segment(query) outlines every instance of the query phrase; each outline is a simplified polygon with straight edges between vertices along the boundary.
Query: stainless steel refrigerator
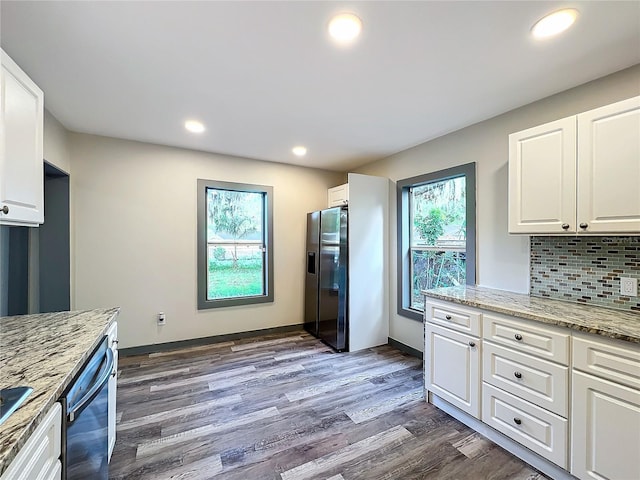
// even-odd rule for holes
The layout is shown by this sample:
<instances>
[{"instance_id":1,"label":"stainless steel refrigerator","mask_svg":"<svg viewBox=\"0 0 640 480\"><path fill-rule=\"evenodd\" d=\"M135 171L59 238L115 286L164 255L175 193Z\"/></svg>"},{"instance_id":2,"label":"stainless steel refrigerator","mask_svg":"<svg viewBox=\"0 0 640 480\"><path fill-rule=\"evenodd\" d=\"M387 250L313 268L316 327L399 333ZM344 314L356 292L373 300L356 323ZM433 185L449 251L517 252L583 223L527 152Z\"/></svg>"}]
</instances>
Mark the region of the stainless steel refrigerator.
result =
<instances>
[{"instance_id":1,"label":"stainless steel refrigerator","mask_svg":"<svg viewBox=\"0 0 640 480\"><path fill-rule=\"evenodd\" d=\"M305 291L305 329L338 351L348 351L348 212L346 207L338 207L307 214L307 249Z\"/></svg>"}]
</instances>

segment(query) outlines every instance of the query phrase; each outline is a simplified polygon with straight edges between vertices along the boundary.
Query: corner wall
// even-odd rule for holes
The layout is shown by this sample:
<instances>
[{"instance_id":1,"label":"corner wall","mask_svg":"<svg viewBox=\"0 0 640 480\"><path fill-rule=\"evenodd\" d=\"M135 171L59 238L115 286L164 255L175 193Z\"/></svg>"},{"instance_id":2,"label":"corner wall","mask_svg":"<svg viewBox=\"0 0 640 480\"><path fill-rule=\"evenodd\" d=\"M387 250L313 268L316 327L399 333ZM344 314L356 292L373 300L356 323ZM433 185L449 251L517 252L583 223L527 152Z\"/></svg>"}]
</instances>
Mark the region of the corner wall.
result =
<instances>
[{"instance_id":1,"label":"corner wall","mask_svg":"<svg viewBox=\"0 0 640 480\"><path fill-rule=\"evenodd\" d=\"M516 236L507 234L508 192L508 135L514 132L611 103L640 94L640 64L630 68L555 95L427 142L389 157L357 169L358 173L390 177L392 182L472 162L477 163L477 270L477 285L524 293L529 292L529 236ZM397 243L396 196L394 188L390 198L390 337L423 352L423 328L422 323L397 315Z\"/></svg>"},{"instance_id":2,"label":"corner wall","mask_svg":"<svg viewBox=\"0 0 640 480\"><path fill-rule=\"evenodd\" d=\"M306 221L307 212L327 207L327 188L343 183L345 174L102 137L72 133L70 137L72 167L71 188L75 224L74 245L75 309L120 306L119 326L120 346L126 348L303 323ZM197 311L196 279L196 187L198 178L244 183L271 185L274 189L274 225L275 301L271 303ZM161 311L166 314L167 322L163 327L156 326L156 314Z\"/></svg>"}]
</instances>

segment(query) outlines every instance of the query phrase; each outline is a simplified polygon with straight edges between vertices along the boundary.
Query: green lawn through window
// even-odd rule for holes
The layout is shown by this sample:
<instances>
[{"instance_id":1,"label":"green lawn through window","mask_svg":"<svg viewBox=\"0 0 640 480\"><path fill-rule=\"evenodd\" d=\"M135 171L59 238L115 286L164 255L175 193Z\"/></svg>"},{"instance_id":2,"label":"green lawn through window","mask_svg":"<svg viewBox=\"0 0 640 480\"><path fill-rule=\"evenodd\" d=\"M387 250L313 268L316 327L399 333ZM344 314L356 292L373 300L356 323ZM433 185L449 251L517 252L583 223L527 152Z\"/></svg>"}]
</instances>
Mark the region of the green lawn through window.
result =
<instances>
[{"instance_id":1,"label":"green lawn through window","mask_svg":"<svg viewBox=\"0 0 640 480\"><path fill-rule=\"evenodd\" d=\"M262 258L240 258L235 262L231 259L218 259L214 257L209 259L208 286L208 298L213 299L230 298L248 296L262 295L264 291L263 284L263 273Z\"/></svg>"}]
</instances>

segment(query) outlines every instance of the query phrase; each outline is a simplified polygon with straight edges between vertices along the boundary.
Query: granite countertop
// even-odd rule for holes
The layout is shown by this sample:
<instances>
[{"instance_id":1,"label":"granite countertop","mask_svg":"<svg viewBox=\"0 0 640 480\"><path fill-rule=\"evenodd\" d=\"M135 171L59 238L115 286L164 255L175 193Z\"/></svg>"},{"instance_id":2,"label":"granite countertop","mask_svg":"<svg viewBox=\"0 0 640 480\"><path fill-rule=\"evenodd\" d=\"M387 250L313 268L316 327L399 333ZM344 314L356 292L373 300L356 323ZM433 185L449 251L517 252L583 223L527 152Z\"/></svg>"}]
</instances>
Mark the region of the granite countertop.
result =
<instances>
[{"instance_id":1,"label":"granite countertop","mask_svg":"<svg viewBox=\"0 0 640 480\"><path fill-rule=\"evenodd\" d=\"M506 291L482 287L462 286L433 289L421 292L431 298L439 299L523 318L560 326L630 342L640 343L640 314L596 306L592 306L537 297Z\"/></svg>"},{"instance_id":2,"label":"granite countertop","mask_svg":"<svg viewBox=\"0 0 640 480\"><path fill-rule=\"evenodd\" d=\"M26 400L0 427L0 475L5 471L20 449L52 406L79 371L118 314L119 308L82 311L49 313L6 317L0 317L0 387L31 386L33 391Z\"/></svg>"}]
</instances>

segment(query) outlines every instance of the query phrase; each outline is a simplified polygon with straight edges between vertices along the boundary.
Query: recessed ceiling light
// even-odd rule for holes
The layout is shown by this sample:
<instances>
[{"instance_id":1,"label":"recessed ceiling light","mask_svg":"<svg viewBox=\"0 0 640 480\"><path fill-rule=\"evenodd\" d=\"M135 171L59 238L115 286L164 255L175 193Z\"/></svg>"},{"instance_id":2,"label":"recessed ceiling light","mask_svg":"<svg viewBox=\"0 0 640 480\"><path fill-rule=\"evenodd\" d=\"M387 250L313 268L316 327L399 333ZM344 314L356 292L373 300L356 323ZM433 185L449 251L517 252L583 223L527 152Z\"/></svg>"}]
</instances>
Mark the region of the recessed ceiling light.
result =
<instances>
[{"instance_id":1,"label":"recessed ceiling light","mask_svg":"<svg viewBox=\"0 0 640 480\"><path fill-rule=\"evenodd\" d=\"M193 133L201 133L205 131L205 127L204 126L201 122L193 120L187 120L184 125L185 129Z\"/></svg>"},{"instance_id":2,"label":"recessed ceiling light","mask_svg":"<svg viewBox=\"0 0 640 480\"><path fill-rule=\"evenodd\" d=\"M556 11L551 13L544 17L534 24L531 30L533 36L537 38L547 38L558 34L569 28L575 21L578 15L578 10L570 8Z\"/></svg>"},{"instance_id":3,"label":"recessed ceiling light","mask_svg":"<svg viewBox=\"0 0 640 480\"><path fill-rule=\"evenodd\" d=\"M294 154L295 155L299 157L302 157L306 155L307 151L306 147L302 146L297 146L293 148L292 151Z\"/></svg>"},{"instance_id":4,"label":"recessed ceiling light","mask_svg":"<svg viewBox=\"0 0 640 480\"><path fill-rule=\"evenodd\" d=\"M356 15L349 13L342 13L333 17L329 23L328 30L331 37L338 42L342 44L348 44L355 40L359 35L362 29L362 21Z\"/></svg>"}]
</instances>

